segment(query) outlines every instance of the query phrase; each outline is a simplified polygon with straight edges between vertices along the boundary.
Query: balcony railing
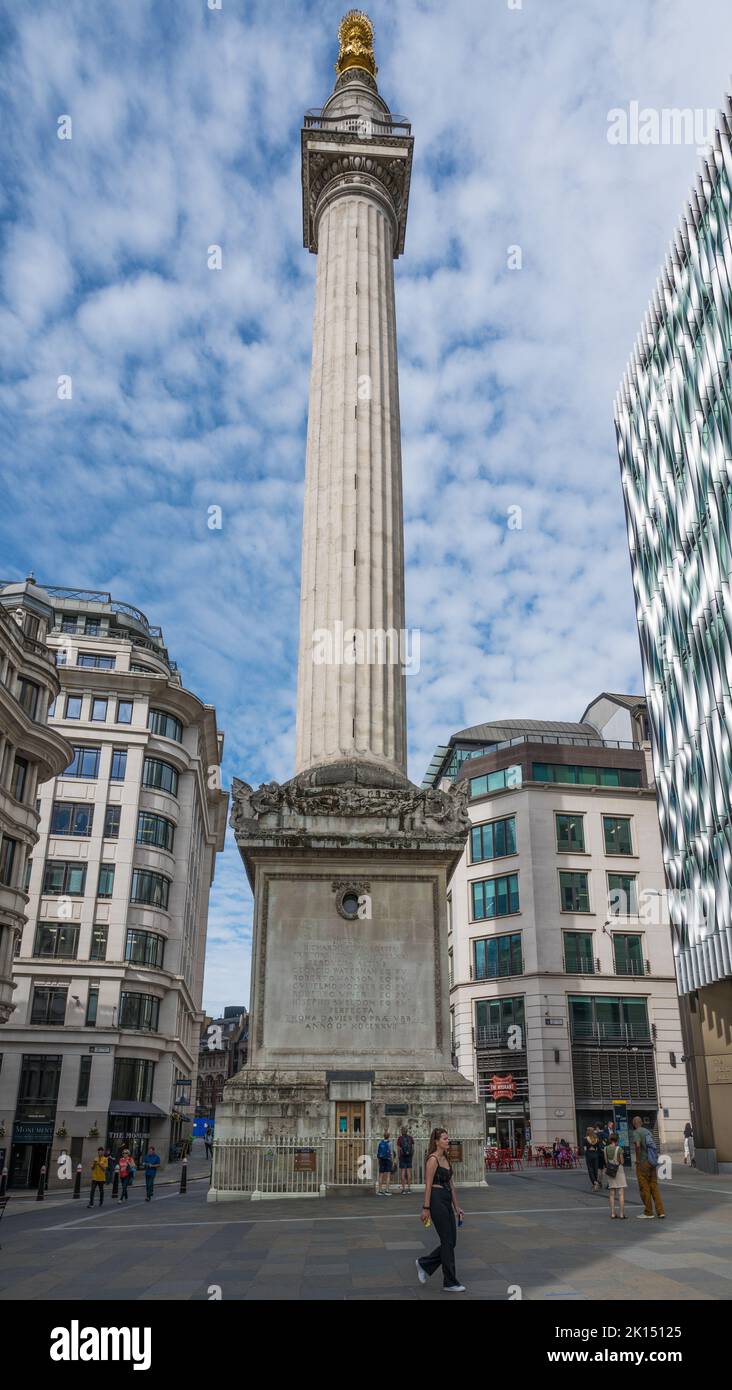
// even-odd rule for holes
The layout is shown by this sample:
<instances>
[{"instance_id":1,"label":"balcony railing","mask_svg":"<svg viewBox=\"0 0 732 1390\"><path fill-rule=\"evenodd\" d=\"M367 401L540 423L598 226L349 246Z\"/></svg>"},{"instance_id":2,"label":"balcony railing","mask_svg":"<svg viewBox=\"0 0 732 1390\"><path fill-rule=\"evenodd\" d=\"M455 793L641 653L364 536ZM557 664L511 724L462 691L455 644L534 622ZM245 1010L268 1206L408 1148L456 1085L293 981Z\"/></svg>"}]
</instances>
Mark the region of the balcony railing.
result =
<instances>
[{"instance_id":1,"label":"balcony railing","mask_svg":"<svg viewBox=\"0 0 732 1390\"><path fill-rule=\"evenodd\" d=\"M508 1027L497 1024L475 1028L475 1044L478 1049L490 1046L508 1047ZM525 1049L514 1049L519 1052Z\"/></svg>"},{"instance_id":2,"label":"balcony railing","mask_svg":"<svg viewBox=\"0 0 732 1390\"><path fill-rule=\"evenodd\" d=\"M523 962L518 962L513 966L507 963L498 964L495 968L491 969L475 970L472 977L475 981L481 981L505 977L523 975Z\"/></svg>"},{"instance_id":3,"label":"balcony railing","mask_svg":"<svg viewBox=\"0 0 732 1390\"><path fill-rule=\"evenodd\" d=\"M590 956L581 956L572 961L565 959L565 973L570 974L584 974L595 973L595 960Z\"/></svg>"},{"instance_id":4,"label":"balcony railing","mask_svg":"<svg viewBox=\"0 0 732 1390\"><path fill-rule=\"evenodd\" d=\"M336 115L323 115L322 109L311 109L304 116L304 128L351 132L361 135L367 134L384 135L411 135L411 124L405 117L392 115L380 119L364 115L357 112L343 113Z\"/></svg>"},{"instance_id":5,"label":"balcony railing","mask_svg":"<svg viewBox=\"0 0 732 1390\"><path fill-rule=\"evenodd\" d=\"M650 1042L651 1038L650 1026L646 1023L598 1023L580 1022L574 1021L571 1026L571 1035L573 1041L592 1043L617 1043L626 1045L641 1042Z\"/></svg>"},{"instance_id":6,"label":"balcony railing","mask_svg":"<svg viewBox=\"0 0 732 1390\"><path fill-rule=\"evenodd\" d=\"M617 975L632 976L643 976L650 972L646 962L642 961L633 961L620 959L616 959L615 964L615 972Z\"/></svg>"}]
</instances>

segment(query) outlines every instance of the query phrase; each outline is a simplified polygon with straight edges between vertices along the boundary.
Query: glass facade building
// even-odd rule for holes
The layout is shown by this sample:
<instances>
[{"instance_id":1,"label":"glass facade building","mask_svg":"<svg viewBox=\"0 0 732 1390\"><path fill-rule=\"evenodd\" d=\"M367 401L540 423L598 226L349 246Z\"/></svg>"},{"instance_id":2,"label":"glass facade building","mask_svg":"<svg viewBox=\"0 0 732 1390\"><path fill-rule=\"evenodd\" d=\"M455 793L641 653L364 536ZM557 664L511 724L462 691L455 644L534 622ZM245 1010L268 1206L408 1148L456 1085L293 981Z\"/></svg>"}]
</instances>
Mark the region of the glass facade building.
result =
<instances>
[{"instance_id":1,"label":"glass facade building","mask_svg":"<svg viewBox=\"0 0 732 1390\"><path fill-rule=\"evenodd\" d=\"M732 1163L732 1048L723 1042L732 1019L732 528L732 250L732 101L728 96L715 136L675 235L616 400L615 417L655 773L678 988L681 996L697 1152L707 1150L711 1168L722 1158Z\"/></svg>"},{"instance_id":2,"label":"glass facade building","mask_svg":"<svg viewBox=\"0 0 732 1390\"><path fill-rule=\"evenodd\" d=\"M732 255L730 251L732 183L731 108L721 116L721 126L677 232L619 393L615 416L668 883L680 993L685 993L732 975L732 609L730 587L732 556L730 509L732 498Z\"/></svg>"}]
</instances>

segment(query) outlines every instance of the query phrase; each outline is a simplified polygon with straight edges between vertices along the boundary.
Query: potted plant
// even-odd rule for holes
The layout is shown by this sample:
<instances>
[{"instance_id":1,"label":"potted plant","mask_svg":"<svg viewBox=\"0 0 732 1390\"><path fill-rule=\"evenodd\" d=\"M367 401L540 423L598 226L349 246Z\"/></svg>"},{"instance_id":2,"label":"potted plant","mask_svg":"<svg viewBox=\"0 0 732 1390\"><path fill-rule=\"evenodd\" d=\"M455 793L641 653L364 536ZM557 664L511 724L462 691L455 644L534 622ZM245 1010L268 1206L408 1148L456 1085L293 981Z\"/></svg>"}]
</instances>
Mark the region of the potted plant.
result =
<instances>
[{"instance_id":1,"label":"potted plant","mask_svg":"<svg viewBox=\"0 0 732 1390\"><path fill-rule=\"evenodd\" d=\"M56 1136L60 1138L67 1138L67 1130L65 1125L65 1121L62 1120L61 1124L56 1131Z\"/></svg>"},{"instance_id":2,"label":"potted plant","mask_svg":"<svg viewBox=\"0 0 732 1390\"><path fill-rule=\"evenodd\" d=\"M95 1120L88 1133L88 1138L97 1138L99 1135L99 1130Z\"/></svg>"}]
</instances>

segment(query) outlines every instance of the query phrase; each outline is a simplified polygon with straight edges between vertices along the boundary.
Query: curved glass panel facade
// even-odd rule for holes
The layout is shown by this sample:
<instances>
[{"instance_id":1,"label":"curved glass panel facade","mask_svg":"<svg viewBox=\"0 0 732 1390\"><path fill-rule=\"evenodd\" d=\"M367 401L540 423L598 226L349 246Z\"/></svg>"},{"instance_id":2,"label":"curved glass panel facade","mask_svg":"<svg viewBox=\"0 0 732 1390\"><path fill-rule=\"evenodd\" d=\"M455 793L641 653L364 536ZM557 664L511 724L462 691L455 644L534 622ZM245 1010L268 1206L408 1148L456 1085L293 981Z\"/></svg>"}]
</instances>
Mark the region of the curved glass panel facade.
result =
<instances>
[{"instance_id":1,"label":"curved glass panel facade","mask_svg":"<svg viewBox=\"0 0 732 1390\"><path fill-rule=\"evenodd\" d=\"M732 187L732 101L728 99L712 146L675 237L617 397L615 417L666 868L680 993L684 994L732 975L732 595L729 588L732 571L732 256L730 252Z\"/></svg>"}]
</instances>

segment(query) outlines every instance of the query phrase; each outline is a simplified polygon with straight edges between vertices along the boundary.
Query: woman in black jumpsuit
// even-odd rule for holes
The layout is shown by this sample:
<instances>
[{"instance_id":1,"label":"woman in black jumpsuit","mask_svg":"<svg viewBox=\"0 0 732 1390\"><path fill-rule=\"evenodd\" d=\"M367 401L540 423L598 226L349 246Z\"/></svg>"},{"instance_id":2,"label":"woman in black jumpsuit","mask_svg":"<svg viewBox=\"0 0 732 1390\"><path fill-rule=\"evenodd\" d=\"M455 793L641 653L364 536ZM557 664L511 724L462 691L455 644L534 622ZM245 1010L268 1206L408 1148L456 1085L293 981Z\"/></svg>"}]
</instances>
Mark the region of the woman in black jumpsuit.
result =
<instances>
[{"instance_id":1,"label":"woman in black jumpsuit","mask_svg":"<svg viewBox=\"0 0 732 1390\"><path fill-rule=\"evenodd\" d=\"M426 1222L429 1215L441 1242L428 1256L417 1259L416 1264L420 1282L424 1282L442 1265L444 1286L446 1291L466 1291L458 1280L455 1269L455 1250L457 1234L456 1215L462 1217L463 1213L457 1204L457 1198L451 1168L446 1156L449 1141L447 1131L434 1129L431 1136L425 1171L425 1194L421 1221Z\"/></svg>"}]
</instances>

